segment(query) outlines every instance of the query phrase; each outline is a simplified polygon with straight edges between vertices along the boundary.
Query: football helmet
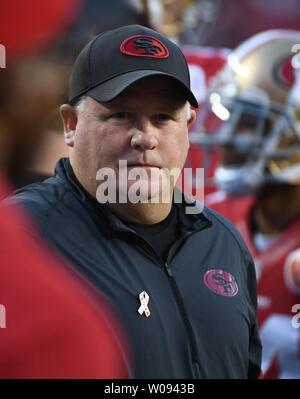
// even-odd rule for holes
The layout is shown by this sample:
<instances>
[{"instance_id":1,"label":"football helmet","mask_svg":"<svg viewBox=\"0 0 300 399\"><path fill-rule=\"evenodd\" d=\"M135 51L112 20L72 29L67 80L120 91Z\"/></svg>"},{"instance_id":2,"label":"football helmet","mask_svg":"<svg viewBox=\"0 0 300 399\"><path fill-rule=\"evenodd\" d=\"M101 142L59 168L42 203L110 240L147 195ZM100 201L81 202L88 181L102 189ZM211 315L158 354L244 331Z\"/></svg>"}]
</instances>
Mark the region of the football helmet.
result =
<instances>
[{"instance_id":1,"label":"football helmet","mask_svg":"<svg viewBox=\"0 0 300 399\"><path fill-rule=\"evenodd\" d=\"M200 145L207 149L217 146L221 149L222 157L221 163L215 170L215 184L229 195L253 194L265 184L270 183L274 184L279 183L300 184L300 37L300 32L288 30L279 29L258 33L244 42L231 52L224 67L211 84L205 104L199 117L201 127L200 132L190 134L191 141Z\"/></svg>"}]
</instances>

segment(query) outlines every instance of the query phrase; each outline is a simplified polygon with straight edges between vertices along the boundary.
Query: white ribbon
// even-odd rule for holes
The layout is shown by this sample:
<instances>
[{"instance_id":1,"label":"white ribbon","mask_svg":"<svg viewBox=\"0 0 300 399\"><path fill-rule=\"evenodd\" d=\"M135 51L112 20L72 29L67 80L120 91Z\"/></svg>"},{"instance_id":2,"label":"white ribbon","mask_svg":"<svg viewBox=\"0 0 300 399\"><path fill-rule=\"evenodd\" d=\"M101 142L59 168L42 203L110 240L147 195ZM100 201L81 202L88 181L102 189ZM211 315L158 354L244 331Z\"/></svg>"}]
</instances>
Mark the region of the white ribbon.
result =
<instances>
[{"instance_id":1,"label":"white ribbon","mask_svg":"<svg viewBox=\"0 0 300 399\"><path fill-rule=\"evenodd\" d=\"M147 318L148 317L150 316L150 311L148 307L149 297L149 295L145 292L147 291L144 291L139 294L139 298L141 305L138 310L138 312L141 316L144 312Z\"/></svg>"}]
</instances>

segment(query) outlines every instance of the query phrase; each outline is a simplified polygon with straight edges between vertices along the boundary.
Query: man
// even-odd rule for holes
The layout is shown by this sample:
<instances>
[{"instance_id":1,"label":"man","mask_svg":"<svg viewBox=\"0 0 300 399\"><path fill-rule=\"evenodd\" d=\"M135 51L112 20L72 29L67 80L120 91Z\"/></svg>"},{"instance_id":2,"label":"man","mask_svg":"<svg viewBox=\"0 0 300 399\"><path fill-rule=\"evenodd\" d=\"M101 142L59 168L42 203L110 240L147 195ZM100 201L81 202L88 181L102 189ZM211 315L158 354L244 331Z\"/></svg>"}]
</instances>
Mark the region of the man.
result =
<instances>
[{"instance_id":1,"label":"man","mask_svg":"<svg viewBox=\"0 0 300 399\"><path fill-rule=\"evenodd\" d=\"M68 150L65 144L57 109L60 104L65 101L66 87L73 63L81 48L97 34L123 25L136 24L144 25L166 35L171 35L172 40L179 44L188 62L191 78L191 87L201 110L201 103L205 97L207 83L223 65L226 59L227 53L226 49L216 49L198 46L207 40L215 21L219 2L198 0L190 1L185 4L180 0L165 1L117 0L113 2L109 0L90 0L81 5L80 19L75 21L67 35L59 40L54 47L35 58L31 59L29 65L10 72L16 95L18 101L23 102L24 82L30 72L33 76L31 89L44 95L35 99L34 95L30 97L32 106L39 107L38 115L43 118L43 125L36 119L32 121L32 125L27 128L32 138L26 141L28 151L25 151L24 143L19 142L19 153L14 157L21 160L27 152L28 165L25 169L23 160L21 170L16 170L16 162L12 164L11 177L16 189L35 182L44 180L53 175L56 162L61 158L68 156ZM194 163L197 168L202 161L203 155L201 149L197 146L191 145L185 166L193 168ZM18 119L14 117L10 121L10 127L11 135L19 131ZM196 176L192 175L190 179L185 180L186 191L191 192ZM16 78L22 70L25 77ZM205 187L205 192L212 191L212 187ZM44 81L51 82L45 87ZM186 185L190 183L190 191ZM190 15L198 16L191 19ZM12 88L6 88L11 92ZM41 92L45 88L45 94ZM114 12L118 8L118 13ZM18 116L23 119L22 115Z\"/></svg>"},{"instance_id":2,"label":"man","mask_svg":"<svg viewBox=\"0 0 300 399\"><path fill-rule=\"evenodd\" d=\"M238 233L226 220L174 190L176 172L183 167L188 151L188 130L196 116L188 103L197 108L197 101L190 90L187 63L181 51L175 44L153 30L137 25L131 25L100 34L82 50L75 63L70 81L69 103L61 106L66 142L70 149L70 159L61 159L57 165L55 177L23 189L10 201L24 204L31 212L43 237L71 264L107 297L123 322L133 354L133 378L256 378L260 372L260 343L257 330L255 272L249 253Z\"/></svg>"},{"instance_id":3,"label":"man","mask_svg":"<svg viewBox=\"0 0 300 399\"><path fill-rule=\"evenodd\" d=\"M272 30L255 35L244 42L233 51L218 80L209 94L210 112L207 117L226 121L214 136L212 131L206 138L204 145L218 143L222 150L222 162L217 169L215 175L220 191L207 197L207 204L231 220L242 234L253 256L257 270L258 288L258 318L263 349L262 358L262 368L265 378L300 378L299 328L294 317L300 300L300 257L299 253L300 205L300 176L299 172L300 152L299 130L300 96L299 55L296 48L300 42L300 31Z\"/></svg>"}]
</instances>

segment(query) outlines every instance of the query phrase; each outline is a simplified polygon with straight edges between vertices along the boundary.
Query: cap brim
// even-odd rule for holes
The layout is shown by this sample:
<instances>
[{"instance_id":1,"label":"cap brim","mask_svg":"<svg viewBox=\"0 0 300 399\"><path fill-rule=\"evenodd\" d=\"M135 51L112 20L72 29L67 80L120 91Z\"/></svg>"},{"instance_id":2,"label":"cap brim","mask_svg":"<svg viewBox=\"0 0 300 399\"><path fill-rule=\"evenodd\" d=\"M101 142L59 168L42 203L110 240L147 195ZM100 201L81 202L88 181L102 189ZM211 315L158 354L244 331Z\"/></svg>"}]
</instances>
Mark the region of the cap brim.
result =
<instances>
[{"instance_id":1,"label":"cap brim","mask_svg":"<svg viewBox=\"0 0 300 399\"><path fill-rule=\"evenodd\" d=\"M182 82L172 75L163 72L151 70L137 70L139 71L134 71L121 75L115 77L103 83L102 83L86 92L85 94L100 102L107 102L111 101L119 95L137 81L146 77L153 76L165 76L173 79L177 83L179 84L181 89L187 100L190 104L196 108L198 107L198 103L195 97L189 88Z\"/></svg>"}]
</instances>

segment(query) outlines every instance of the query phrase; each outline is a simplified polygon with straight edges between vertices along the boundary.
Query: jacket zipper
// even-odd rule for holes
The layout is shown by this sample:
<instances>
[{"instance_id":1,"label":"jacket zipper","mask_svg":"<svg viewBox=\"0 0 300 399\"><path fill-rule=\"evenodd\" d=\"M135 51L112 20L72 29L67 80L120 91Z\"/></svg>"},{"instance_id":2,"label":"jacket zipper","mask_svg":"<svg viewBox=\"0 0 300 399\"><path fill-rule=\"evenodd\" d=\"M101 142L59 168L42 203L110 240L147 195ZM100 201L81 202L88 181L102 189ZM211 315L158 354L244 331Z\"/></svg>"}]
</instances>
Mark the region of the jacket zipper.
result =
<instances>
[{"instance_id":1,"label":"jacket zipper","mask_svg":"<svg viewBox=\"0 0 300 399\"><path fill-rule=\"evenodd\" d=\"M168 262L163 262L161 258L147 241L139 236L135 232L131 232L135 235L134 236L139 238L144 245L146 243L148 247L150 247L152 252L154 253L159 260L167 274L176 303L184 323L188 336L190 344L191 351L191 355L193 364L197 364L199 368L200 366L198 359L196 340L190 322L188 318L182 298L176 282L173 275L172 271L170 270ZM153 261L152 255L151 257L146 249L145 253ZM180 239L180 242L189 235L194 233L190 233Z\"/></svg>"},{"instance_id":2,"label":"jacket zipper","mask_svg":"<svg viewBox=\"0 0 300 399\"><path fill-rule=\"evenodd\" d=\"M171 270L168 263L164 263L164 268L169 278L170 283L175 299L177 305L187 331L190 343L192 359L193 363L198 363L197 347L195 337L189 319L188 319L184 304L179 290Z\"/></svg>"},{"instance_id":3,"label":"jacket zipper","mask_svg":"<svg viewBox=\"0 0 300 399\"><path fill-rule=\"evenodd\" d=\"M156 256L159 260L159 264L162 265L167 274L175 300L187 332L189 340L191 350L192 362L197 363L200 368L198 360L196 340L189 320L188 318L182 298L172 272L169 266L168 262L164 262L161 258L155 251L149 243L135 234L142 242L147 244L147 246L151 248L151 250ZM153 257L149 255L148 251L146 249L145 253L153 262Z\"/></svg>"}]
</instances>

